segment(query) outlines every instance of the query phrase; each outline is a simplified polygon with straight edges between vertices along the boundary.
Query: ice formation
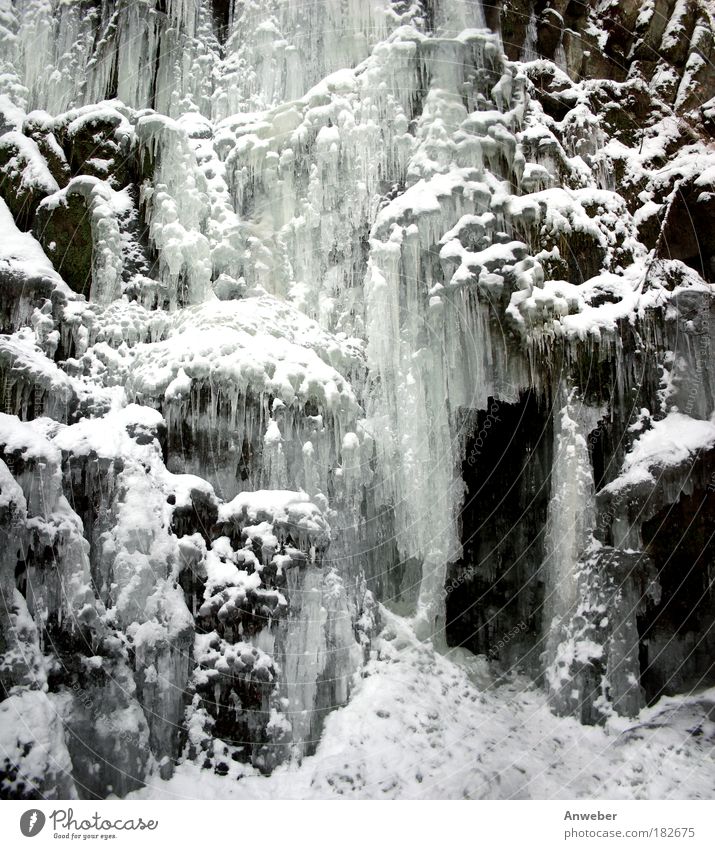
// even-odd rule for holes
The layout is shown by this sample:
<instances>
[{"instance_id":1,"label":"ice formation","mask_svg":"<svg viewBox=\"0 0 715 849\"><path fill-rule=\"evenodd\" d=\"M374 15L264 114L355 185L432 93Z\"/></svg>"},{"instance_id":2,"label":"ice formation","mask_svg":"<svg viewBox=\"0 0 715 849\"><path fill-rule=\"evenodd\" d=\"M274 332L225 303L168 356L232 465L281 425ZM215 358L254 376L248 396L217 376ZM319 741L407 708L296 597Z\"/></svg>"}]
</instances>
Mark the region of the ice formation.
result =
<instances>
[{"instance_id":1,"label":"ice formation","mask_svg":"<svg viewBox=\"0 0 715 849\"><path fill-rule=\"evenodd\" d=\"M552 711L591 724L622 722L659 699L715 683L711 560L715 450L713 320L715 81L707 63L713 8L708 0L660 5L581 3L489 5L455 0L288 0L0 1L0 369L3 411L0 417L0 735L2 796L108 797L202 768L223 779L270 774L332 751L343 726L402 655L455 686L492 686L495 671L541 682Z\"/></svg>"}]
</instances>

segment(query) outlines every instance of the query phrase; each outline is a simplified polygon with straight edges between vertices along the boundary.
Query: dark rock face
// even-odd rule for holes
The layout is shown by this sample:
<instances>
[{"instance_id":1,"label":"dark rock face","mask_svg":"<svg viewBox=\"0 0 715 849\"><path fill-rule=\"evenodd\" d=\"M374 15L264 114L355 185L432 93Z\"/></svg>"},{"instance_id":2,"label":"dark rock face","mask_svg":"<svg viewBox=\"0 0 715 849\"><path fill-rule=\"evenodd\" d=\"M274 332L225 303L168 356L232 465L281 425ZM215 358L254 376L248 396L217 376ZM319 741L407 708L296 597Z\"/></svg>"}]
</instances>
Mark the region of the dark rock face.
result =
<instances>
[{"instance_id":1,"label":"dark rock face","mask_svg":"<svg viewBox=\"0 0 715 849\"><path fill-rule=\"evenodd\" d=\"M694 489L691 495L682 494L676 502L665 507L643 526L644 543L653 560L661 590L660 602L647 608L638 619L641 655L640 660L641 680L649 705L660 697L712 685L715 680L715 663L713 659L713 631L714 613L709 565L713 555L713 522L715 518L715 493L711 489Z\"/></svg>"},{"instance_id":2,"label":"dark rock face","mask_svg":"<svg viewBox=\"0 0 715 849\"><path fill-rule=\"evenodd\" d=\"M33 225L33 232L57 270L76 293L89 296L92 278L92 258L93 246L90 214L85 198L80 194L68 194L56 205L46 205L38 209Z\"/></svg>"},{"instance_id":3,"label":"dark rock face","mask_svg":"<svg viewBox=\"0 0 715 849\"><path fill-rule=\"evenodd\" d=\"M680 184L668 209L658 239L658 250L662 256L682 260L710 283L715 282L715 228L713 224L715 217L715 185L703 185L702 180L691 179Z\"/></svg>"},{"instance_id":4,"label":"dark rock face","mask_svg":"<svg viewBox=\"0 0 715 849\"><path fill-rule=\"evenodd\" d=\"M547 400L529 392L513 404L490 398L489 409L465 418L465 459L462 466L462 477L466 486L465 499L460 513L462 558L449 569L445 586L447 640L450 645L461 645L510 666L515 660L535 672L540 666L540 643L543 626L544 583L541 567L545 555L544 536L549 499L552 437L550 413Z\"/></svg>"},{"instance_id":5,"label":"dark rock face","mask_svg":"<svg viewBox=\"0 0 715 849\"><path fill-rule=\"evenodd\" d=\"M226 40L229 28L232 4L230 0L212 0L212 7L214 23L218 40L223 44Z\"/></svg>"},{"instance_id":6,"label":"dark rock face","mask_svg":"<svg viewBox=\"0 0 715 849\"><path fill-rule=\"evenodd\" d=\"M128 184L132 162L127 134L121 130L122 117L118 112L101 112L87 115L69 113L65 121L57 126L56 132L64 150L73 176L84 175L108 180L115 188L122 188Z\"/></svg>"},{"instance_id":7,"label":"dark rock face","mask_svg":"<svg viewBox=\"0 0 715 849\"><path fill-rule=\"evenodd\" d=\"M668 102L689 109L699 107L709 98L703 94L712 91L714 81L709 61L713 42L707 35L707 11L703 3L678 4L675 0L665 0L642 14L642 4L630 0L603 8L596 3L576 0L531 3L520 0L505 0L499 5L501 30L506 53L512 61L524 57L523 50L530 37L529 28L535 29L535 47L540 56L554 60L562 50L561 60L572 79L605 78L621 83L636 69L649 83L653 79L658 94ZM664 64L672 74L660 76Z\"/></svg>"}]
</instances>

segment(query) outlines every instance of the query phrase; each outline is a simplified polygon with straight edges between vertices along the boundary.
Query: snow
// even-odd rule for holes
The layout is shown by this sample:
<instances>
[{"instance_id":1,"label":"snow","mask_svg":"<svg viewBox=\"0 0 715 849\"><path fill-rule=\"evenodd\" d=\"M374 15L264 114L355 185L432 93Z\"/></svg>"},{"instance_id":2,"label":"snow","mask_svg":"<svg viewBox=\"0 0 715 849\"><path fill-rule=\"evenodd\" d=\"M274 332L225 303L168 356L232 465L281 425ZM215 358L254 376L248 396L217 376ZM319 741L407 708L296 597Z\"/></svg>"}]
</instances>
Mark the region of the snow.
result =
<instances>
[{"instance_id":1,"label":"snow","mask_svg":"<svg viewBox=\"0 0 715 849\"><path fill-rule=\"evenodd\" d=\"M67 416L68 406L73 394L72 384L66 373L47 357L38 343L37 334L27 327L14 334L0 337L0 361L11 379L6 390L6 405L25 418L34 386L45 395L41 400L35 395L34 404L36 409L40 409L61 420Z\"/></svg>"},{"instance_id":2,"label":"snow","mask_svg":"<svg viewBox=\"0 0 715 849\"><path fill-rule=\"evenodd\" d=\"M632 721L614 720L604 728L583 726L573 719L556 720L550 712L543 693L516 673L484 688L475 685L458 663L416 640L407 623L391 615L379 645L379 656L369 662L348 704L330 714L317 752L297 766L281 766L268 778L249 769L239 781L225 781L185 761L170 781L151 781L131 798L308 799L312 798L405 799L639 799L709 798L713 788L712 753L712 720L707 718L715 699L712 689L687 697L665 699ZM695 738L686 729L700 723L704 734Z\"/></svg>"},{"instance_id":3,"label":"snow","mask_svg":"<svg viewBox=\"0 0 715 849\"><path fill-rule=\"evenodd\" d=\"M26 504L24 495L21 488L10 472L5 462L0 460L0 508L4 511L17 511L22 514L26 512ZM26 449L24 443L21 448ZM3 422L0 419L0 428Z\"/></svg>"},{"instance_id":4,"label":"snow","mask_svg":"<svg viewBox=\"0 0 715 849\"><path fill-rule=\"evenodd\" d=\"M20 189L31 190L35 189L44 194L50 194L59 188L49 169L35 141L19 132L11 131L0 137L0 150L4 154L11 151L15 154L8 161L3 170L11 174L15 172L21 174Z\"/></svg>"},{"instance_id":5,"label":"snow","mask_svg":"<svg viewBox=\"0 0 715 849\"><path fill-rule=\"evenodd\" d=\"M285 339L261 332L253 334L227 327L216 327L212 331L189 327L166 341L136 346L129 376L129 389L137 398L148 399L164 396L168 401L177 398L177 388L185 394L190 390L188 381L213 381L229 392L233 389L244 394L250 386L256 392L273 394L289 405L313 398L325 409L355 414L358 408L352 390L341 375L318 358L316 354Z\"/></svg>"},{"instance_id":6,"label":"snow","mask_svg":"<svg viewBox=\"0 0 715 849\"><path fill-rule=\"evenodd\" d=\"M364 361L361 339L346 338L344 334L331 334L292 305L257 288L247 292L240 300L222 301L210 300L195 307L189 307L173 316L170 334L180 333L189 328L210 330L222 326L256 335L267 334L276 337L283 336L298 347L313 349L323 361L347 375L360 369Z\"/></svg>"},{"instance_id":7,"label":"snow","mask_svg":"<svg viewBox=\"0 0 715 849\"><path fill-rule=\"evenodd\" d=\"M327 547L330 537L330 529L319 507L312 503L308 494L304 492L273 490L260 490L241 493L231 501L219 507L219 519L224 522L237 522L250 537L255 531L249 525L254 525L257 530L261 523L270 523L282 535L290 534L296 542L302 541L306 549L316 546L322 549ZM265 544L265 535L261 533L263 539Z\"/></svg>"},{"instance_id":8,"label":"snow","mask_svg":"<svg viewBox=\"0 0 715 849\"><path fill-rule=\"evenodd\" d=\"M71 774L72 765L65 741L64 729L55 706L47 694L39 690L26 690L18 694L12 694L0 703L0 750L6 758L20 766L18 777L12 778L6 773L2 783L4 793L10 795L21 790L18 785L24 782L25 787L34 788L45 798L76 798L76 791L72 793L67 777Z\"/></svg>"},{"instance_id":9,"label":"snow","mask_svg":"<svg viewBox=\"0 0 715 849\"><path fill-rule=\"evenodd\" d=\"M59 431L52 442L59 449L77 457L93 453L102 458L116 459L139 454L140 450L135 441L126 433L129 426L135 434L138 427L151 434L163 424L163 420L159 412L147 407L132 404L109 413L104 417L92 419L84 419Z\"/></svg>"},{"instance_id":10,"label":"snow","mask_svg":"<svg viewBox=\"0 0 715 849\"><path fill-rule=\"evenodd\" d=\"M677 411L671 411L663 419L653 422L651 428L645 431L635 442L630 452L626 454L620 475L607 488L609 492L617 492L625 487L645 483L654 483L659 475L669 468L693 462L697 455L715 448L715 422L698 420Z\"/></svg>"},{"instance_id":11,"label":"snow","mask_svg":"<svg viewBox=\"0 0 715 849\"><path fill-rule=\"evenodd\" d=\"M39 428L42 422L28 423L20 422L17 417L0 412L0 444L4 445L3 451L12 453L18 452L25 461L36 460L54 465L59 465L61 458L60 451L48 441Z\"/></svg>"},{"instance_id":12,"label":"snow","mask_svg":"<svg viewBox=\"0 0 715 849\"><path fill-rule=\"evenodd\" d=\"M0 198L0 225L4 237L0 241L0 268L11 269L26 277L40 276L49 278L55 287L67 295L72 296L71 291L61 278L55 271L51 262L47 257L39 244L31 234L20 231L15 224L14 220L5 202Z\"/></svg>"}]
</instances>

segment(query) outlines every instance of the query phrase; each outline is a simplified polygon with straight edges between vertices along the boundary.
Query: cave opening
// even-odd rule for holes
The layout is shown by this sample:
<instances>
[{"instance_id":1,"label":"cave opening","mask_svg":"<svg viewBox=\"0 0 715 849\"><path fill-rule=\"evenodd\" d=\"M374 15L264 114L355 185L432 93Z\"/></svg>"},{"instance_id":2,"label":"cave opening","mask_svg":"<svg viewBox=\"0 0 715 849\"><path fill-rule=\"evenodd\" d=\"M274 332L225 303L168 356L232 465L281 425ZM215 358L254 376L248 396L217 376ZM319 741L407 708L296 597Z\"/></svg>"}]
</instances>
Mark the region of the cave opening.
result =
<instances>
[{"instance_id":1,"label":"cave opening","mask_svg":"<svg viewBox=\"0 0 715 849\"><path fill-rule=\"evenodd\" d=\"M661 597L658 605L651 605L638 617L641 681L647 703L652 704L662 696L693 691L715 684L715 595L713 591L715 576L715 489L709 487L694 489L691 495L683 493L678 501L665 507L642 526L643 542L656 567L661 587Z\"/></svg>"},{"instance_id":2,"label":"cave opening","mask_svg":"<svg viewBox=\"0 0 715 849\"><path fill-rule=\"evenodd\" d=\"M445 586L446 604L446 638L449 646L461 646L507 665L518 664L531 675L539 676L544 585L541 567L544 557L544 538L550 491L550 473L553 449L552 423L545 398L530 390L511 403L490 398L487 410L464 412L465 448L461 471L466 493L460 515L462 558L449 567Z\"/></svg>"}]
</instances>

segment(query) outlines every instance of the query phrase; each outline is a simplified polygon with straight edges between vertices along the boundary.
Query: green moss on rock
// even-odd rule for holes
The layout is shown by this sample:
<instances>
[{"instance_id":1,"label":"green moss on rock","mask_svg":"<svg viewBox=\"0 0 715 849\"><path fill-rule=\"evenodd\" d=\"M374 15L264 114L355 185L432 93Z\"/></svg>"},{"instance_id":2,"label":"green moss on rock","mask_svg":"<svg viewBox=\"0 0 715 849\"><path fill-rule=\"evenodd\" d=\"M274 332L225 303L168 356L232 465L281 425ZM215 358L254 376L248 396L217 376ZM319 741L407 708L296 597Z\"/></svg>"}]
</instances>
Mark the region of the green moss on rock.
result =
<instances>
[{"instance_id":1,"label":"green moss on rock","mask_svg":"<svg viewBox=\"0 0 715 849\"><path fill-rule=\"evenodd\" d=\"M58 203L42 204L38 209L33 227L33 233L40 243L56 269L67 283L75 292L88 296L92 278L92 255L93 247L90 214L85 201L81 194L73 193L63 197Z\"/></svg>"}]
</instances>

